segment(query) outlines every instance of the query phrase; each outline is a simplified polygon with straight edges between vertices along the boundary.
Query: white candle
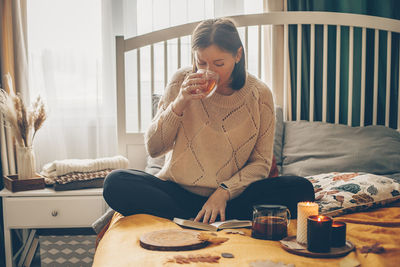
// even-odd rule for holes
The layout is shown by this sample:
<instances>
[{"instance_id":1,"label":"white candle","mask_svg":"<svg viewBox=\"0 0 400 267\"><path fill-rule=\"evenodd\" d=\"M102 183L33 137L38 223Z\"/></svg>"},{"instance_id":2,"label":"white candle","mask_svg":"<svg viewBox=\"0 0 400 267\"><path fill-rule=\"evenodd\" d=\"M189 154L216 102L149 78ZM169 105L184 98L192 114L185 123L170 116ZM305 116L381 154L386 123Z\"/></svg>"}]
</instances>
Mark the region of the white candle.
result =
<instances>
[{"instance_id":1,"label":"white candle","mask_svg":"<svg viewBox=\"0 0 400 267\"><path fill-rule=\"evenodd\" d=\"M317 215L319 214L318 209L318 204L313 202L299 202L297 206L297 234L296 239L298 243L305 244L307 243L307 218L312 215Z\"/></svg>"}]
</instances>

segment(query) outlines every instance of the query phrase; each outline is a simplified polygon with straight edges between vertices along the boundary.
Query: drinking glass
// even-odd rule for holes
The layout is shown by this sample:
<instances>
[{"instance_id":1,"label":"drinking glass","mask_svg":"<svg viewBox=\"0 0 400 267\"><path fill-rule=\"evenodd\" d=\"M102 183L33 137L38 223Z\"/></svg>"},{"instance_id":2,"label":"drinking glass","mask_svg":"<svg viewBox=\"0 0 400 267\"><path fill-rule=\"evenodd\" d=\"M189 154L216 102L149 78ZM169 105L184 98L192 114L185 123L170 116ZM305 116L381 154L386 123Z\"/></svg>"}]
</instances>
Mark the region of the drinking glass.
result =
<instances>
[{"instance_id":1,"label":"drinking glass","mask_svg":"<svg viewBox=\"0 0 400 267\"><path fill-rule=\"evenodd\" d=\"M196 72L198 73L202 73L203 74L206 81L207 86L206 89L201 92L201 93L205 95L206 98L209 97L216 91L219 79L219 77L218 73L212 71L207 69L200 69Z\"/></svg>"}]
</instances>

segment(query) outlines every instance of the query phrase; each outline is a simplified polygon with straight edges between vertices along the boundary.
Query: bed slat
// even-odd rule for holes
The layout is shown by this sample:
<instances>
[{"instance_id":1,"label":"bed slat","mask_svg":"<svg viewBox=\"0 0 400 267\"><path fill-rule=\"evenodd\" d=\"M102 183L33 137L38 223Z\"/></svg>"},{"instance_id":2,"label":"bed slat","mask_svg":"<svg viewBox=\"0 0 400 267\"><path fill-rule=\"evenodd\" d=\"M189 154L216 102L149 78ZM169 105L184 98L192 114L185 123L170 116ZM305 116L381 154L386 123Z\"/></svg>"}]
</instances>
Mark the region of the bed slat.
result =
<instances>
[{"instance_id":1,"label":"bed slat","mask_svg":"<svg viewBox=\"0 0 400 267\"><path fill-rule=\"evenodd\" d=\"M354 51L354 27L350 27L349 30L349 67L348 72L349 70L348 87L348 115L347 122L348 126L352 126L352 112L353 84L353 71Z\"/></svg>"},{"instance_id":2,"label":"bed slat","mask_svg":"<svg viewBox=\"0 0 400 267\"><path fill-rule=\"evenodd\" d=\"M327 111L327 75L328 55L328 28L327 24L324 24L323 27L323 77L322 98L322 121L326 123Z\"/></svg>"},{"instance_id":3,"label":"bed slat","mask_svg":"<svg viewBox=\"0 0 400 267\"><path fill-rule=\"evenodd\" d=\"M337 26L336 33L336 66L335 87L335 124L339 124L340 94L340 68L341 48L341 26Z\"/></svg>"},{"instance_id":4,"label":"bed slat","mask_svg":"<svg viewBox=\"0 0 400 267\"><path fill-rule=\"evenodd\" d=\"M398 70L399 68L398 83L398 103L397 101L398 107L398 111L397 116L398 124L397 129L400 133L400 44L399 46L399 60L398 62L399 66Z\"/></svg>"},{"instance_id":5,"label":"bed slat","mask_svg":"<svg viewBox=\"0 0 400 267\"><path fill-rule=\"evenodd\" d=\"M246 59L245 57L246 63L245 61L247 67L248 65L248 54L249 56L248 51L248 27L245 27L245 49Z\"/></svg>"},{"instance_id":6,"label":"bed slat","mask_svg":"<svg viewBox=\"0 0 400 267\"><path fill-rule=\"evenodd\" d=\"M150 80L151 88L151 96L153 96L155 91L154 78L155 80L154 73L154 46L153 43L150 47L150 72L151 82Z\"/></svg>"},{"instance_id":7,"label":"bed slat","mask_svg":"<svg viewBox=\"0 0 400 267\"><path fill-rule=\"evenodd\" d=\"M314 90L315 62L315 24L311 24L310 27L310 96L309 117L309 121L314 121Z\"/></svg>"},{"instance_id":8,"label":"bed slat","mask_svg":"<svg viewBox=\"0 0 400 267\"><path fill-rule=\"evenodd\" d=\"M168 80L168 42L166 41L164 41L164 87L166 87Z\"/></svg>"},{"instance_id":9,"label":"bed slat","mask_svg":"<svg viewBox=\"0 0 400 267\"><path fill-rule=\"evenodd\" d=\"M378 63L379 53L379 30L377 29L375 29L375 34L374 53L374 82L373 101L373 125L376 125L377 123L377 109L378 91L378 69L379 61Z\"/></svg>"},{"instance_id":10,"label":"bed slat","mask_svg":"<svg viewBox=\"0 0 400 267\"><path fill-rule=\"evenodd\" d=\"M389 127L390 105L390 87L391 83L390 79L391 75L391 48L392 38L392 34L391 32L387 32L387 58L386 81L386 102L385 121L385 126L388 127Z\"/></svg>"},{"instance_id":11,"label":"bed slat","mask_svg":"<svg viewBox=\"0 0 400 267\"><path fill-rule=\"evenodd\" d=\"M289 108L288 97L289 90L288 85L288 79L289 81L288 72L289 65L288 62L288 34L289 30L288 28L288 24L285 24L284 27L284 73L283 77L284 81L283 80L284 88L284 107L286 107L287 108L283 108L283 115L285 120L291 120L291 113L288 108Z\"/></svg>"},{"instance_id":12,"label":"bed slat","mask_svg":"<svg viewBox=\"0 0 400 267\"><path fill-rule=\"evenodd\" d=\"M302 25L298 23L297 28L297 77L297 90L296 119L298 122L301 118L301 66L302 52L301 54L302 48Z\"/></svg>"},{"instance_id":13,"label":"bed slat","mask_svg":"<svg viewBox=\"0 0 400 267\"><path fill-rule=\"evenodd\" d=\"M261 25L258 25L258 54L257 58L258 60L258 78L261 79L262 65L262 33L262 29Z\"/></svg>"},{"instance_id":14,"label":"bed slat","mask_svg":"<svg viewBox=\"0 0 400 267\"><path fill-rule=\"evenodd\" d=\"M177 40L177 61L178 69L182 68L181 67L181 63L182 61L181 58L181 37L178 37Z\"/></svg>"},{"instance_id":15,"label":"bed slat","mask_svg":"<svg viewBox=\"0 0 400 267\"><path fill-rule=\"evenodd\" d=\"M360 114L360 126L364 126L365 124L365 81L366 77L365 73L366 69L366 29L364 26L362 29L362 44L361 63L361 87Z\"/></svg>"}]
</instances>

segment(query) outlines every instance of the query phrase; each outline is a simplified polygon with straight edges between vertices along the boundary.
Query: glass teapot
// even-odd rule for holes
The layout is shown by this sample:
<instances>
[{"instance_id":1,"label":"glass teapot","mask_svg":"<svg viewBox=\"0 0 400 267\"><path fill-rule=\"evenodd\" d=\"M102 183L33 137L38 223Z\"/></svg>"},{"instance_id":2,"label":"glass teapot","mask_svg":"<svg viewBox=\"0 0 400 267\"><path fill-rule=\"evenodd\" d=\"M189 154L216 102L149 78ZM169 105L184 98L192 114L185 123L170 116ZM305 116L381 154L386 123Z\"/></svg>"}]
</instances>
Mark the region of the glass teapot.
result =
<instances>
[{"instance_id":1,"label":"glass teapot","mask_svg":"<svg viewBox=\"0 0 400 267\"><path fill-rule=\"evenodd\" d=\"M260 205L254 205L253 208L252 234L252 237L259 239L272 240L280 240L287 236L287 228L290 223L290 219L291 217L289 209L285 206L281 205L268 205L262 204Z\"/></svg>"}]
</instances>

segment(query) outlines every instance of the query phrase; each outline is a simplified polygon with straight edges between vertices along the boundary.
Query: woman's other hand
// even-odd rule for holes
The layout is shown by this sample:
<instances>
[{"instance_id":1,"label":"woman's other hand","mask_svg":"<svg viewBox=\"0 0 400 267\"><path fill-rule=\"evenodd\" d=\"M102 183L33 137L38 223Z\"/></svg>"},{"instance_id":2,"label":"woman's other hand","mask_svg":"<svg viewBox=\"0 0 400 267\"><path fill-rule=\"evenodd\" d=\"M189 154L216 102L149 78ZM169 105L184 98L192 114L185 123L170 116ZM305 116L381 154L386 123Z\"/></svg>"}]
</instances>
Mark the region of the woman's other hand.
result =
<instances>
[{"instance_id":1,"label":"woman's other hand","mask_svg":"<svg viewBox=\"0 0 400 267\"><path fill-rule=\"evenodd\" d=\"M201 209L197 215L195 219L195 221L199 221L202 219L203 224L204 223L211 223L215 222L216 219L219 214L221 221L225 221L225 212L226 204L229 199L229 193L226 189L218 188L208 199Z\"/></svg>"},{"instance_id":2,"label":"woman's other hand","mask_svg":"<svg viewBox=\"0 0 400 267\"><path fill-rule=\"evenodd\" d=\"M183 112L187 105L191 100L204 98L203 90L205 90L207 85L204 76L204 74L200 73L190 73L185 79L182 84L179 94L176 98L172 104L172 108L175 113L180 116L184 113Z\"/></svg>"}]
</instances>

